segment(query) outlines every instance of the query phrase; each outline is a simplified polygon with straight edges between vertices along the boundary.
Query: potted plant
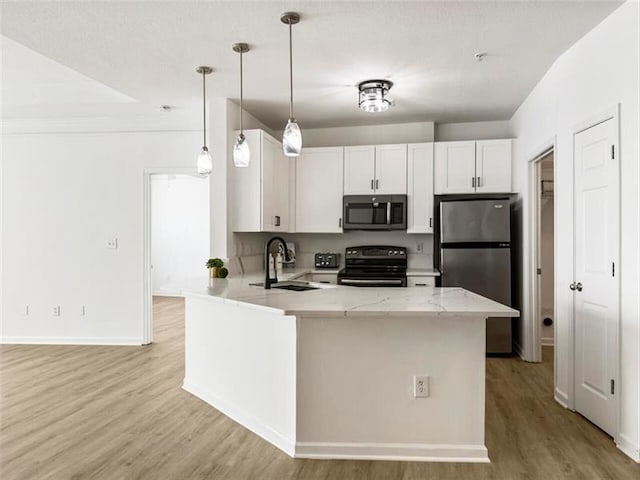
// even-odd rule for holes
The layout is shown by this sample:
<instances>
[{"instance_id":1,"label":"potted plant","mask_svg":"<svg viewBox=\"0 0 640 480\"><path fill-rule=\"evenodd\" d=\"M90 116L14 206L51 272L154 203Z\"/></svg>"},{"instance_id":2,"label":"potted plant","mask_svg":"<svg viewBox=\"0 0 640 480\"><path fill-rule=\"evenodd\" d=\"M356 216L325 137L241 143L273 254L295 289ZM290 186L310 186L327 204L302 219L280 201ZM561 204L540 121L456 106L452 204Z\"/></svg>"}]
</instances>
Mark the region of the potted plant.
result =
<instances>
[{"instance_id":1,"label":"potted plant","mask_svg":"<svg viewBox=\"0 0 640 480\"><path fill-rule=\"evenodd\" d=\"M210 274L210 278L217 278L218 276L219 270L223 268L224 262L219 258L211 258L206 262L206 266L209 270Z\"/></svg>"}]
</instances>

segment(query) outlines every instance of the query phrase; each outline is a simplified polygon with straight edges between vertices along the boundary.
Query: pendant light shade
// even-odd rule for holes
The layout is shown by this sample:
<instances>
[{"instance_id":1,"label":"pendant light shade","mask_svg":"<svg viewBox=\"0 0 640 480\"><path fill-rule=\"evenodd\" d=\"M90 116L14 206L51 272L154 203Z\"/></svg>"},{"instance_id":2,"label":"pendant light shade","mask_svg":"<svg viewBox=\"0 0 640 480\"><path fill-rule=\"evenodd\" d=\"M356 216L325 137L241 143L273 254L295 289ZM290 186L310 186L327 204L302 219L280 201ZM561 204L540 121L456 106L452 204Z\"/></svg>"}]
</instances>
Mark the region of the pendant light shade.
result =
<instances>
[{"instance_id":1,"label":"pendant light shade","mask_svg":"<svg viewBox=\"0 0 640 480\"><path fill-rule=\"evenodd\" d=\"M201 151L197 157L196 165L198 174L205 177L211 174L213 167L213 160L206 144L206 84L205 77L213 71L211 67L205 66L201 66L196 69L197 73L202 74L203 96L203 145Z\"/></svg>"},{"instance_id":2,"label":"pendant light shade","mask_svg":"<svg viewBox=\"0 0 640 480\"><path fill-rule=\"evenodd\" d=\"M243 54L249 51L249 46L245 43L237 43L232 46L233 51L240 54L240 133L239 133L233 148L233 159L235 167L248 167L250 163L250 151L249 146L243 133Z\"/></svg>"},{"instance_id":3,"label":"pendant light shade","mask_svg":"<svg viewBox=\"0 0 640 480\"><path fill-rule=\"evenodd\" d=\"M388 97L388 93L393 85L392 81L384 80L368 80L358 84L359 94L359 107L366 112L372 112L374 113L386 111L393 104L392 100Z\"/></svg>"},{"instance_id":4,"label":"pendant light shade","mask_svg":"<svg viewBox=\"0 0 640 480\"><path fill-rule=\"evenodd\" d=\"M302 134L298 124L294 117L293 110L293 71L292 48L292 25L299 23L300 17L298 13L294 12L286 12L281 15L281 22L289 26L289 56L290 90L290 113L288 121L283 132L282 145L285 156L292 157L296 157L300 155L302 150Z\"/></svg>"}]
</instances>

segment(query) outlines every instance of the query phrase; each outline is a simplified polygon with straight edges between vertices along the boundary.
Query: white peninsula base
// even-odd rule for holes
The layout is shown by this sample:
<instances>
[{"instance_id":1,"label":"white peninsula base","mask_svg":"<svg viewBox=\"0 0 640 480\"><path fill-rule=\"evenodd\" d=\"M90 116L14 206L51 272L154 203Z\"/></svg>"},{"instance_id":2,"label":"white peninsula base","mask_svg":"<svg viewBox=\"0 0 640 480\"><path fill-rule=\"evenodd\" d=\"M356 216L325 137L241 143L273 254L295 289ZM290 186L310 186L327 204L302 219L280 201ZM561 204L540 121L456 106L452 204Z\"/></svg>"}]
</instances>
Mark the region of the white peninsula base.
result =
<instances>
[{"instance_id":1,"label":"white peninsula base","mask_svg":"<svg viewBox=\"0 0 640 480\"><path fill-rule=\"evenodd\" d=\"M213 289L207 294L192 292L186 296L186 367L184 388L292 456L302 458L412 460L424 461L489 462L484 440L485 368L485 319L488 314L517 315L514 310L460 289L361 289L339 287L305 292L244 290L234 295L230 289ZM429 375L429 398L414 398L414 375ZM462 305L464 299L476 303L476 310ZM370 295L372 301L364 304L362 295ZM411 294L420 296L409 306ZM296 304L288 310L286 303ZM351 306L343 304L351 298Z\"/></svg>"}]
</instances>

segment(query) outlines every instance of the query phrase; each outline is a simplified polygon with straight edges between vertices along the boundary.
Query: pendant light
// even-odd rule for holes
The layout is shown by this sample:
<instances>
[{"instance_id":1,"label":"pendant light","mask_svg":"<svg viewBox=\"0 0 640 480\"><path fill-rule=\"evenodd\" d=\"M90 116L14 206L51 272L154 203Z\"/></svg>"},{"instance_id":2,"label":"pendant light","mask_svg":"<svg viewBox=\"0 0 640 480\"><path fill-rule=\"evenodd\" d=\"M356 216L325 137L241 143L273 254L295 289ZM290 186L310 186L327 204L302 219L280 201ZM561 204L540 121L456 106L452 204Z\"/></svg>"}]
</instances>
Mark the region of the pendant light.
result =
<instances>
[{"instance_id":1,"label":"pendant light","mask_svg":"<svg viewBox=\"0 0 640 480\"><path fill-rule=\"evenodd\" d=\"M240 132L233 147L233 159L235 167L248 167L250 162L250 150L243 133L243 54L249 51L249 46L245 43L237 43L232 46L233 51L240 54Z\"/></svg>"},{"instance_id":2,"label":"pendant light","mask_svg":"<svg viewBox=\"0 0 640 480\"><path fill-rule=\"evenodd\" d=\"M196 72L202 75L203 97L203 144L201 152L198 156L196 165L198 174L199 174L205 177L211 174L213 167L213 161L206 144L206 86L205 77L212 73L213 69L208 66L198 66Z\"/></svg>"},{"instance_id":3,"label":"pendant light","mask_svg":"<svg viewBox=\"0 0 640 480\"><path fill-rule=\"evenodd\" d=\"M289 26L289 46L290 100L290 115L283 134L282 143L284 155L290 157L295 157L299 156L302 150L302 135L299 127L294 117L293 110L293 71L292 48L292 25L299 23L300 19L300 15L295 12L286 12L281 15L281 22Z\"/></svg>"}]
</instances>

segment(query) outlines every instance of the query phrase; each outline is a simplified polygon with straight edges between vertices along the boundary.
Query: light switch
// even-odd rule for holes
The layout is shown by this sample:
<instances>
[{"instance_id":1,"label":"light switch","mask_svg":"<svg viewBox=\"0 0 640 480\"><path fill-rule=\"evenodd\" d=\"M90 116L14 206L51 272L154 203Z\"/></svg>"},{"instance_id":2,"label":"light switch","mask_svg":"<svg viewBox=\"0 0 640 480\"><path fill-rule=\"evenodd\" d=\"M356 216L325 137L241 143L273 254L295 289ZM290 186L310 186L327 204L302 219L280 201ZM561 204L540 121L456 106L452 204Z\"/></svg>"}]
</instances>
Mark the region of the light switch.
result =
<instances>
[{"instance_id":1,"label":"light switch","mask_svg":"<svg viewBox=\"0 0 640 480\"><path fill-rule=\"evenodd\" d=\"M118 247L118 240L116 237L112 237L114 238L111 238L106 241L106 248L109 249L117 249Z\"/></svg>"}]
</instances>

